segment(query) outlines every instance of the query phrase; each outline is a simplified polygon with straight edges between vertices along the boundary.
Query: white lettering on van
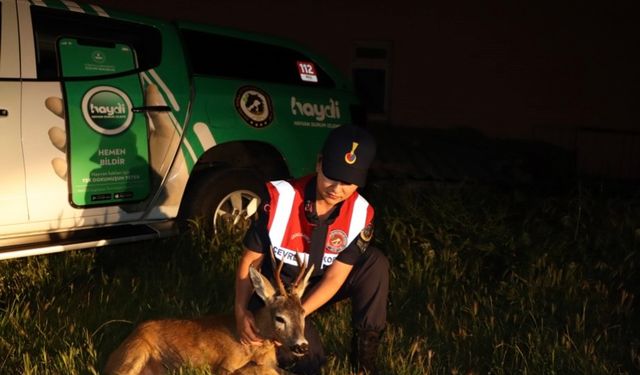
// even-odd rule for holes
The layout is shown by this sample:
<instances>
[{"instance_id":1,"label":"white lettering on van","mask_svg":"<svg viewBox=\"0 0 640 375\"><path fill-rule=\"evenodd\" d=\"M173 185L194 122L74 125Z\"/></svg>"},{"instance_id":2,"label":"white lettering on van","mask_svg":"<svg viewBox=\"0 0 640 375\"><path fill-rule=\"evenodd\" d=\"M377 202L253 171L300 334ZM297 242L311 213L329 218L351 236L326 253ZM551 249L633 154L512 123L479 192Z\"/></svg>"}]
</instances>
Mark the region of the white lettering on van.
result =
<instances>
[{"instance_id":1,"label":"white lettering on van","mask_svg":"<svg viewBox=\"0 0 640 375\"><path fill-rule=\"evenodd\" d=\"M126 108L124 104L120 103L114 106L95 105L92 103L90 103L90 111L91 115L99 114L111 116L115 114L122 114L126 113Z\"/></svg>"},{"instance_id":2,"label":"white lettering on van","mask_svg":"<svg viewBox=\"0 0 640 375\"><path fill-rule=\"evenodd\" d=\"M102 166L121 165L125 165L125 161L126 162L124 158L102 158L104 159L100 159L100 165Z\"/></svg>"},{"instance_id":3,"label":"white lettering on van","mask_svg":"<svg viewBox=\"0 0 640 375\"><path fill-rule=\"evenodd\" d=\"M119 156L126 155L126 149L124 148L114 148L112 149L98 149L98 156Z\"/></svg>"},{"instance_id":4,"label":"white lettering on van","mask_svg":"<svg viewBox=\"0 0 640 375\"><path fill-rule=\"evenodd\" d=\"M291 110L293 115L301 115L307 117L314 117L318 121L323 121L327 118L332 119L341 119L339 102L331 98L330 97L328 105L298 101L296 97L291 97Z\"/></svg>"}]
</instances>

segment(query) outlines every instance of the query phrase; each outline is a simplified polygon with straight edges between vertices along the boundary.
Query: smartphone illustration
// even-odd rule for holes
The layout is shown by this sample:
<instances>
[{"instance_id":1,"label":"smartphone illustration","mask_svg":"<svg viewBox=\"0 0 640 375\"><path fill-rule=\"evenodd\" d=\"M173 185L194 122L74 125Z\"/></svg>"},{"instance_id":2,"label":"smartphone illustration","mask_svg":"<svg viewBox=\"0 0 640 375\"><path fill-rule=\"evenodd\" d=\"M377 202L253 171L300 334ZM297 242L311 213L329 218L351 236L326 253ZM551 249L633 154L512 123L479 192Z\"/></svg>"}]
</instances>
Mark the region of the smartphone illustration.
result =
<instances>
[{"instance_id":1,"label":"smartphone illustration","mask_svg":"<svg viewBox=\"0 0 640 375\"><path fill-rule=\"evenodd\" d=\"M65 108L69 194L69 202L76 207L86 207L104 205L120 205L144 200L149 194L150 186L149 146L147 124L144 114L135 114L132 108L143 105L144 99L140 76L135 72L136 62L135 52L127 44L98 42L65 37L58 40L57 45Z\"/></svg>"}]
</instances>

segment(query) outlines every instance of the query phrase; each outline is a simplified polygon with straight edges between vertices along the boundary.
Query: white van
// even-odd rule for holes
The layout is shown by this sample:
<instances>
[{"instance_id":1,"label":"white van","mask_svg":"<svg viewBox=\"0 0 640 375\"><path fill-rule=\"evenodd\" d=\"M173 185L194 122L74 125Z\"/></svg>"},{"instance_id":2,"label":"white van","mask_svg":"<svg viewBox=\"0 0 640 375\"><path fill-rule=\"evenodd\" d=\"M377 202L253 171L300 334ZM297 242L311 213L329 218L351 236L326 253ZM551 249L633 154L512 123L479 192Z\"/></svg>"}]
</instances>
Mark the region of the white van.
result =
<instances>
[{"instance_id":1,"label":"white van","mask_svg":"<svg viewBox=\"0 0 640 375\"><path fill-rule=\"evenodd\" d=\"M263 180L311 173L319 147L330 129L353 121L357 103L350 84L321 58L288 41L211 26L187 23L173 23L104 9L98 6L67 1L31 0L0 0L0 157L3 173L0 184L0 259L94 247L173 234L178 220L204 215L209 226L247 220L254 214Z\"/></svg>"}]
</instances>

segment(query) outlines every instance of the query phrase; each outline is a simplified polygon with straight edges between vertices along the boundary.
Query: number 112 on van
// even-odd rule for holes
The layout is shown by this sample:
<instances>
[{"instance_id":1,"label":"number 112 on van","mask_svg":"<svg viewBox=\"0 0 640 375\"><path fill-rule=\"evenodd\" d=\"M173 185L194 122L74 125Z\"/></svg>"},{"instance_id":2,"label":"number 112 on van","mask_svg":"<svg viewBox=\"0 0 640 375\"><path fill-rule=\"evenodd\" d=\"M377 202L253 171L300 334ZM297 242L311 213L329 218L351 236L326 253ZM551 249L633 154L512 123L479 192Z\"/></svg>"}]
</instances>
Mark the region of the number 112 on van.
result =
<instances>
[{"instance_id":1,"label":"number 112 on van","mask_svg":"<svg viewBox=\"0 0 640 375\"><path fill-rule=\"evenodd\" d=\"M318 79L315 67L313 63L305 61L297 61L298 71L302 80L308 82L318 82Z\"/></svg>"}]
</instances>

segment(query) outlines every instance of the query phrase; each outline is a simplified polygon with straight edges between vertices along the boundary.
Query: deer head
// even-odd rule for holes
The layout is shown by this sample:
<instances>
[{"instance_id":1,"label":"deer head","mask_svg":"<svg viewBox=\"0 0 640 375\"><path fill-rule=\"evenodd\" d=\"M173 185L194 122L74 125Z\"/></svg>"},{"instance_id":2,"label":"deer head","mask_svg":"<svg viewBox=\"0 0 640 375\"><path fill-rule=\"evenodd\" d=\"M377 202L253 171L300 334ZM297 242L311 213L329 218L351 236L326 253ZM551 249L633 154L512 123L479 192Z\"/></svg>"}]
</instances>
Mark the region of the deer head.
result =
<instances>
[{"instance_id":1,"label":"deer head","mask_svg":"<svg viewBox=\"0 0 640 375\"><path fill-rule=\"evenodd\" d=\"M305 275L306 266L298 259L300 270L295 282L291 286L288 292L281 279L280 274L283 264L282 259L279 263L275 272L275 281L278 289L276 290L266 277L265 277L251 265L250 270L250 278L257 294L265 302L264 314L255 318L263 336L275 340L289 348L295 356L304 356L308 350L308 343L304 335L305 317L301 302L301 298L308 283L309 278L313 271L313 264Z\"/></svg>"}]
</instances>

